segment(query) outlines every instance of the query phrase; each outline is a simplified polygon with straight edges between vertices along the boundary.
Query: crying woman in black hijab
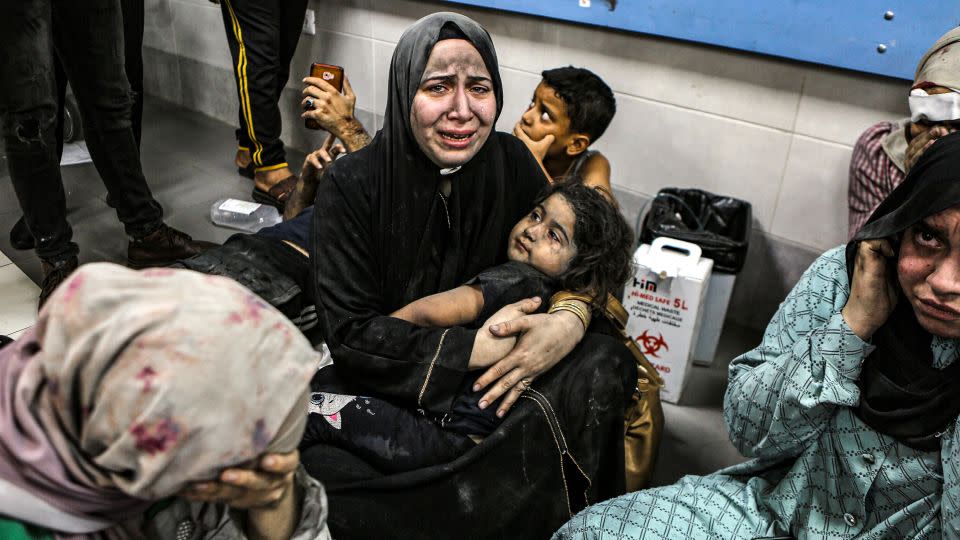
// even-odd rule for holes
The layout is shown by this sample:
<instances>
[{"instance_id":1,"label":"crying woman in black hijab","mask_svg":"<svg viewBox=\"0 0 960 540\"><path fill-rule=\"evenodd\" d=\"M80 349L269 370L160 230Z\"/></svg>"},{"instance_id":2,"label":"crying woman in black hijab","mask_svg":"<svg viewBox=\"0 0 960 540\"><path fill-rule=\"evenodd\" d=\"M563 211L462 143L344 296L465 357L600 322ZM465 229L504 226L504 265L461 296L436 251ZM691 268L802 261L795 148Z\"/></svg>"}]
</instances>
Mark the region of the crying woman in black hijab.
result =
<instances>
[{"instance_id":1,"label":"crying woman in black hijab","mask_svg":"<svg viewBox=\"0 0 960 540\"><path fill-rule=\"evenodd\" d=\"M460 286L483 271L506 262L509 233L548 185L539 164L519 139L492 129L504 103L497 59L489 33L471 19L452 13L435 13L416 22L400 38L391 61L383 126L368 146L339 158L326 170L318 187L312 233L314 289L320 331L332 354L333 366L320 371L312 384L314 392L377 397L426 418L443 418L476 380L484 400L509 415L496 431L453 462L385 478L366 467L361 455L320 443L303 449L303 462L310 473L328 482L335 537L380 537L386 529L397 537L499 537L545 537L588 500L601 500L623 491L623 459L624 406L637 383L635 363L628 349L611 337L587 331L575 312L544 313L547 306L531 300L516 303L522 314L500 326L499 336L519 336L513 350L503 358L486 358L483 352L496 335L473 327L425 328L388 315L413 301ZM335 402L320 408L346 434L351 428ZM538 505L538 520L529 519L530 497L535 492L549 502ZM522 394L543 401L510 409ZM474 522L465 533L463 523L472 517ZM498 519L477 520L475 516L494 516Z\"/></svg>"},{"instance_id":2,"label":"crying woman in black hijab","mask_svg":"<svg viewBox=\"0 0 960 540\"><path fill-rule=\"evenodd\" d=\"M452 13L437 13L421 19L401 36L391 62L384 125L369 146L341 158L327 172L318 191L314 224L316 295L321 326L340 373L353 375L381 395L445 412L466 372L498 364L498 375L479 379L481 387L497 381L488 397L491 402L506 393L506 410L529 384L573 349L585 332L581 322L572 313L540 314L514 320L505 329L523 334L513 354L502 359L480 358L473 354L475 341L497 339L488 333L464 328L422 329L386 315L413 301L457 286L490 267L505 262L507 238L513 224L531 208L537 195L548 185L542 171L520 140L492 129L502 107L502 89L496 55L489 33L471 19Z\"/></svg>"}]
</instances>

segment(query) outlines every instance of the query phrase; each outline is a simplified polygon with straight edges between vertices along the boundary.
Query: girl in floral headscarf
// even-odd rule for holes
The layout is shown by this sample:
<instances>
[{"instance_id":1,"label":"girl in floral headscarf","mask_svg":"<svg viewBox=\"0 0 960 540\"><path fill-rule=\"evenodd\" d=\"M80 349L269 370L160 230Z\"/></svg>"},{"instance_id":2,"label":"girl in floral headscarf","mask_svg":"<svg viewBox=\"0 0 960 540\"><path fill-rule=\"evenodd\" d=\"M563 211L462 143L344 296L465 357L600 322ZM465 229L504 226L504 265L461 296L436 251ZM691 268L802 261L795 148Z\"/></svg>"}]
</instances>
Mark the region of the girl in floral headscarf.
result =
<instances>
[{"instance_id":1,"label":"girl in floral headscarf","mask_svg":"<svg viewBox=\"0 0 960 540\"><path fill-rule=\"evenodd\" d=\"M230 538L259 535L305 538L326 538L325 501L322 487L307 476L270 468L287 460L280 453L294 452L303 430L307 384L318 363L318 355L290 322L255 296L230 280L179 270L150 270L138 273L112 264L94 264L83 267L61 286L42 310L37 325L18 341L0 349L0 534L3 538L74 537L127 538ZM231 504L246 513L228 513L226 507L172 498L185 489L196 499L203 499L202 490L190 482L234 478L246 489Z\"/></svg>"}]
</instances>

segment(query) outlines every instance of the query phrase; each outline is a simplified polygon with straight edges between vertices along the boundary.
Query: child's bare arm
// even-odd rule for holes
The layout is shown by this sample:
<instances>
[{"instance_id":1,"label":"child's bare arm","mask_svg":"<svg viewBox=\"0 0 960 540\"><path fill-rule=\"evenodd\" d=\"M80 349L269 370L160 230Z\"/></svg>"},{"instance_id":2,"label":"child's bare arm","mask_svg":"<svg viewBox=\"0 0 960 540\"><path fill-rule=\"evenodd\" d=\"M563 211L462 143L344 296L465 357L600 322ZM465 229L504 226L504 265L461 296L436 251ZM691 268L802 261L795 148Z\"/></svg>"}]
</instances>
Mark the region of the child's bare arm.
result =
<instances>
[{"instance_id":1,"label":"child's bare arm","mask_svg":"<svg viewBox=\"0 0 960 540\"><path fill-rule=\"evenodd\" d=\"M502 338L494 336L489 330L490 326L515 319L525 314L511 304L501 309L484 322L479 331L478 336L483 335L486 339L476 339L471 356L471 362L477 362L477 365L488 365L508 355L513 350L518 337L512 336Z\"/></svg>"},{"instance_id":2,"label":"child's bare arm","mask_svg":"<svg viewBox=\"0 0 960 540\"><path fill-rule=\"evenodd\" d=\"M447 327L464 325L474 321L479 316L484 304L482 293L478 286L470 285L464 285L454 289L431 295L417 300L392 313L392 317L398 318L423 327Z\"/></svg>"},{"instance_id":3,"label":"child's bare arm","mask_svg":"<svg viewBox=\"0 0 960 540\"><path fill-rule=\"evenodd\" d=\"M612 199L612 190L610 178L611 174L611 169L608 159L601 154L597 153L588 159L581 172L584 185L591 187L603 189Z\"/></svg>"}]
</instances>

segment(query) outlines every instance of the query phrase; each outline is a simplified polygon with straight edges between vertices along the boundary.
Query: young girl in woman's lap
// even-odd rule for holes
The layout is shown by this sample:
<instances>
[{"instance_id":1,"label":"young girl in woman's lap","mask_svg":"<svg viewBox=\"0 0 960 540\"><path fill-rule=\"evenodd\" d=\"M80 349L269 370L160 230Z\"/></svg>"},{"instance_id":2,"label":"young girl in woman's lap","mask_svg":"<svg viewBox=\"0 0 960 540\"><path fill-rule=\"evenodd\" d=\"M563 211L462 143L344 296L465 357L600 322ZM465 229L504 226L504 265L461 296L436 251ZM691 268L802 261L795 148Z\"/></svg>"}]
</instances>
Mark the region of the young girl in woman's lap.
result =
<instances>
[{"instance_id":1,"label":"young girl in woman's lap","mask_svg":"<svg viewBox=\"0 0 960 540\"><path fill-rule=\"evenodd\" d=\"M475 325L487 333L490 326L513 319L523 314L522 301L538 303L526 305L525 309L545 308L551 295L558 290L581 291L601 300L621 286L631 274L632 231L617 208L600 192L575 180L552 186L549 192L538 201L534 209L514 226L508 238L507 254L509 262L483 272L460 287L419 299L390 315L421 326L444 327ZM498 410L497 403L481 402L482 393L473 386L481 370L464 378L461 392L454 400L449 412L442 415L419 414L377 398L318 392L313 394L307 430L301 448L323 443L340 446L358 454L382 471L405 471L449 461L463 454L498 426L505 412ZM474 352L494 361L508 354L515 344L516 337L477 340Z\"/></svg>"}]
</instances>

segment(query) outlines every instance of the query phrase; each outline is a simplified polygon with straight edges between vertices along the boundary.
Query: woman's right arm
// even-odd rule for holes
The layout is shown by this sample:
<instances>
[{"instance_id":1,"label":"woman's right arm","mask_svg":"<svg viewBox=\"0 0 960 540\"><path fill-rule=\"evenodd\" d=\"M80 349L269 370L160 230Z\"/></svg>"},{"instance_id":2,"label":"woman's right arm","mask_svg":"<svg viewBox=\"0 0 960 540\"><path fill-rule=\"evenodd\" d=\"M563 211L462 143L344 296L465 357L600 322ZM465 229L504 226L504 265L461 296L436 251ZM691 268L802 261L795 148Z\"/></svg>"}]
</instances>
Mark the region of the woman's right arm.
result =
<instances>
[{"instance_id":1,"label":"woman's right arm","mask_svg":"<svg viewBox=\"0 0 960 540\"><path fill-rule=\"evenodd\" d=\"M844 250L838 247L823 255L808 269L780 307L769 324L759 347L733 360L729 369L729 385L725 396L724 413L731 440L744 456L776 458L799 455L809 442L819 435L838 406L855 407L859 401L859 389L856 383L863 361L872 348L851 329L841 313L849 293Z\"/></svg>"}]
</instances>

